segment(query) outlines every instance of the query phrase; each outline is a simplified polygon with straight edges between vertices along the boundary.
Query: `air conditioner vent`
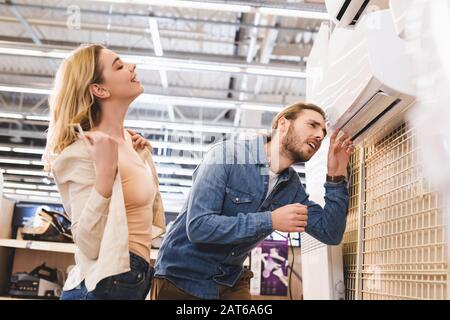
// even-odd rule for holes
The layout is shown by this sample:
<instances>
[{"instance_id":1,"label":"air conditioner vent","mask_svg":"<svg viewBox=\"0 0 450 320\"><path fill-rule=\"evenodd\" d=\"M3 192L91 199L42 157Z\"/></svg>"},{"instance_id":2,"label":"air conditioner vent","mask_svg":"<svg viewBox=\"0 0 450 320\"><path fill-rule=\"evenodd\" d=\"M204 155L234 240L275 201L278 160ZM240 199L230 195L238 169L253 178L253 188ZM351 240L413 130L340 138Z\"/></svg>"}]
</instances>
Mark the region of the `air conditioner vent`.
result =
<instances>
[{"instance_id":1,"label":"air conditioner vent","mask_svg":"<svg viewBox=\"0 0 450 320\"><path fill-rule=\"evenodd\" d=\"M379 91L371 97L368 102L364 104L361 108L350 117L348 119L341 127L343 129L349 132L353 132L352 139L354 140L364 133L368 129L394 107L400 103L401 99L389 95L382 91ZM356 128L360 128L359 130L355 130Z\"/></svg>"},{"instance_id":2,"label":"air conditioner vent","mask_svg":"<svg viewBox=\"0 0 450 320\"><path fill-rule=\"evenodd\" d=\"M349 24L352 26L354 26L358 21L360 17L369 3L369 0L365 0L361 7L360 8L357 13L352 20L353 21Z\"/></svg>"}]
</instances>

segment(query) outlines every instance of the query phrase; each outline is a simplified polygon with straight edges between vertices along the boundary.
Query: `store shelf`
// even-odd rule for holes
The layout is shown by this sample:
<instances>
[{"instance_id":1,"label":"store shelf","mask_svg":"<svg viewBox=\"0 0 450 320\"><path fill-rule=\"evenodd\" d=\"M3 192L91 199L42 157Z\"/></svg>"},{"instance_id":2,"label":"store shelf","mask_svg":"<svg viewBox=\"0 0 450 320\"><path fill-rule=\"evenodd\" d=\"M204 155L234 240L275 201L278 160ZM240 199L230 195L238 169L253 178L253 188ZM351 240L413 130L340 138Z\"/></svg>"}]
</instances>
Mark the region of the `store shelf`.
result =
<instances>
[{"instance_id":1,"label":"store shelf","mask_svg":"<svg viewBox=\"0 0 450 320\"><path fill-rule=\"evenodd\" d=\"M7 239L0 239L0 246L15 248L38 250L56 252L71 253L75 253L76 246L72 243L62 243L54 242L34 241L25 240Z\"/></svg>"},{"instance_id":2,"label":"store shelf","mask_svg":"<svg viewBox=\"0 0 450 320\"><path fill-rule=\"evenodd\" d=\"M34 241L24 240L8 239L0 239L0 246L14 248L26 249L46 251L54 252L69 253L75 253L76 245L72 243L62 243L54 242ZM156 259L158 253L158 249L151 249L151 259Z\"/></svg>"},{"instance_id":3,"label":"store shelf","mask_svg":"<svg viewBox=\"0 0 450 320\"><path fill-rule=\"evenodd\" d=\"M14 297L4 296L0 296L0 300L50 300L48 299L35 297L31 298L24 298Z\"/></svg>"}]
</instances>

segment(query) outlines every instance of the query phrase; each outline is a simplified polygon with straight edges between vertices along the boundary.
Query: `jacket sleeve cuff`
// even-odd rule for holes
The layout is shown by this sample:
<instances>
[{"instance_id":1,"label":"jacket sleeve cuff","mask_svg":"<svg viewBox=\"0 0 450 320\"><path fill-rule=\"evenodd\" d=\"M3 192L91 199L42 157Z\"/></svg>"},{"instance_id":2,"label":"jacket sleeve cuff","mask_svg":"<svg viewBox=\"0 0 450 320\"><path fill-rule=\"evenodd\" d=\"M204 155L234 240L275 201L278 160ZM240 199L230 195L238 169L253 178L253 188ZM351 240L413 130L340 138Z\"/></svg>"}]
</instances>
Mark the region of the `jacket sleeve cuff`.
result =
<instances>
[{"instance_id":1,"label":"jacket sleeve cuff","mask_svg":"<svg viewBox=\"0 0 450 320\"><path fill-rule=\"evenodd\" d=\"M91 212L96 213L99 215L107 216L108 211L111 198L106 198L99 194L95 187L92 190L88 199L87 205L88 205Z\"/></svg>"},{"instance_id":2,"label":"jacket sleeve cuff","mask_svg":"<svg viewBox=\"0 0 450 320\"><path fill-rule=\"evenodd\" d=\"M258 220L258 227L259 225L260 234L270 234L273 232L272 221L272 212L268 211L264 212L259 213L261 214L256 215Z\"/></svg>"}]
</instances>

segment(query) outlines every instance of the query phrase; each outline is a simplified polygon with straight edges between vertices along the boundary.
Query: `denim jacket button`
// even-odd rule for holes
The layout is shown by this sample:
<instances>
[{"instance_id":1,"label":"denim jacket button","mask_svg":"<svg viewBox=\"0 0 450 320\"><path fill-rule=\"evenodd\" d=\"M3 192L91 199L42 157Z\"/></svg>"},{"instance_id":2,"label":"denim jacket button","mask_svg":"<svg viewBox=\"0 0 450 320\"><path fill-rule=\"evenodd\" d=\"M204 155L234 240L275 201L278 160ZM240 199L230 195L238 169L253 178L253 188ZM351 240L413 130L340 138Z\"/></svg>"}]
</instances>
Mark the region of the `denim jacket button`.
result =
<instances>
[{"instance_id":1,"label":"denim jacket button","mask_svg":"<svg viewBox=\"0 0 450 320\"><path fill-rule=\"evenodd\" d=\"M239 198L237 197L234 199L237 201L239 201Z\"/></svg>"},{"instance_id":2,"label":"denim jacket button","mask_svg":"<svg viewBox=\"0 0 450 320\"><path fill-rule=\"evenodd\" d=\"M233 256L236 254L233 252L230 254Z\"/></svg>"}]
</instances>

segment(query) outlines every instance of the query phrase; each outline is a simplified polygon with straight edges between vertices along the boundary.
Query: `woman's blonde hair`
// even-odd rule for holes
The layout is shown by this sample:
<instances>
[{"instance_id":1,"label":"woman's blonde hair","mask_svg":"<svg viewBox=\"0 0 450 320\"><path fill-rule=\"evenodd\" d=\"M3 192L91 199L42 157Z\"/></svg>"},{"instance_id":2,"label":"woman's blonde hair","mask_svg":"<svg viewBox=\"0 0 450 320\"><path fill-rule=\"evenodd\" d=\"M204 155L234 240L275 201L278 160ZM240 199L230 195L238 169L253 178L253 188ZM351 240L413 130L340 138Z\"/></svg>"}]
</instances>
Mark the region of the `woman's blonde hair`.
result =
<instances>
[{"instance_id":1,"label":"woman's blonde hair","mask_svg":"<svg viewBox=\"0 0 450 320\"><path fill-rule=\"evenodd\" d=\"M50 113L50 119L47 137L47 142L43 157L44 164L47 171L51 170L51 166L54 159L67 147L78 139L77 132L73 124L79 123L83 129L87 131L97 125L100 117L100 108L99 103L91 92L89 86L94 83L102 83L102 68L99 62L100 52L105 47L95 44L81 46L62 62L55 77L54 88L53 92L49 99Z\"/></svg>"}]
</instances>

